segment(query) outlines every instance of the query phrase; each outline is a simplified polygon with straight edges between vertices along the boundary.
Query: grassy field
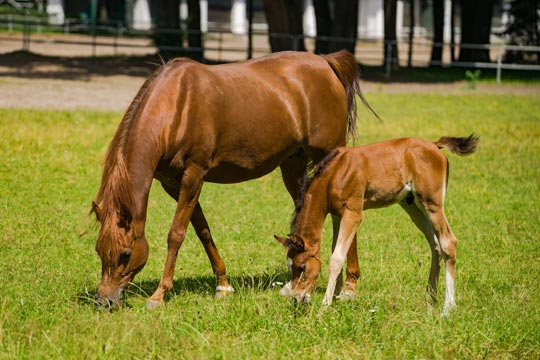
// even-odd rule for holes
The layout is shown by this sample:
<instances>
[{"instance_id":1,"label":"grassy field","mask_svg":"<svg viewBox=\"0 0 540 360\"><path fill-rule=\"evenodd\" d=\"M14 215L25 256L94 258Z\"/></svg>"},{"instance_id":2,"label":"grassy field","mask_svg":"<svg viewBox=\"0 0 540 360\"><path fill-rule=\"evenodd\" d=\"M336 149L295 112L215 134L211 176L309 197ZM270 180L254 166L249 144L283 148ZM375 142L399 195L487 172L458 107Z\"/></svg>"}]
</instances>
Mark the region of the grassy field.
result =
<instances>
[{"instance_id":1,"label":"grassy field","mask_svg":"<svg viewBox=\"0 0 540 360\"><path fill-rule=\"evenodd\" d=\"M398 207L368 212L359 232L360 279L358 300L323 309L321 303L325 287L331 234L327 222L322 256L324 265L312 305L298 307L280 296L274 283L288 280L284 250L272 239L273 234L287 235L292 205L276 172L260 179L237 185L205 184L201 201L237 294L227 299L214 299L214 278L203 250L191 229L179 255L174 291L164 307L151 312L144 309L146 298L154 291L164 267L167 234L175 204L157 185L152 189L146 233L151 247L150 259L128 292L127 307L113 313L95 311L91 299L100 280L100 261L94 251L97 230L87 213L99 183L101 160L122 114L105 112L0 110L0 339L0 359L109 359L127 358L162 359L263 359L286 358L307 359L418 358L441 359L540 359L540 140L539 97L486 96L472 93L464 96L368 94L368 99L385 121L380 124L363 109L359 123L361 131L357 144L404 136L415 136L434 140L443 135L464 136L474 132L482 137L479 152L464 159L450 154L451 172L446 206L447 216L459 241L456 283L457 309L449 318L440 318L441 304L429 312L424 293L429 269L430 253L424 238Z\"/></svg>"}]
</instances>

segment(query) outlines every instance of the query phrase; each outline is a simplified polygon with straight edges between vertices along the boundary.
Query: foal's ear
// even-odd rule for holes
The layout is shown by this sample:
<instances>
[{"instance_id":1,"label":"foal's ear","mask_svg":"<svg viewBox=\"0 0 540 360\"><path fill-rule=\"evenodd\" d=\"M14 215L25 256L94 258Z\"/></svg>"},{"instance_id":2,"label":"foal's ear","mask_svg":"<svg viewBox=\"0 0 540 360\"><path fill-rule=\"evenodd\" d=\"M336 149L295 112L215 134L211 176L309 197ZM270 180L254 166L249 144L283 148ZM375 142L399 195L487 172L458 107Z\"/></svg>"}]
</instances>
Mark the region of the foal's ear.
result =
<instances>
[{"instance_id":1,"label":"foal's ear","mask_svg":"<svg viewBox=\"0 0 540 360\"><path fill-rule=\"evenodd\" d=\"M304 250L305 248L305 243L303 239L299 236L295 234L290 234L289 237L289 241L292 243L290 244L300 250Z\"/></svg>"},{"instance_id":2,"label":"foal's ear","mask_svg":"<svg viewBox=\"0 0 540 360\"><path fill-rule=\"evenodd\" d=\"M122 205L119 212L120 218L118 222L118 226L127 230L129 230L132 220L132 216L130 211L126 206Z\"/></svg>"},{"instance_id":3,"label":"foal's ear","mask_svg":"<svg viewBox=\"0 0 540 360\"><path fill-rule=\"evenodd\" d=\"M290 241L287 237L283 237L275 235L274 236L275 240L276 240L284 246L284 247L289 248L291 246L291 242Z\"/></svg>"},{"instance_id":4,"label":"foal's ear","mask_svg":"<svg viewBox=\"0 0 540 360\"><path fill-rule=\"evenodd\" d=\"M94 213L98 222L101 222L102 216L102 211L100 207L93 201L92 202L92 207L90 213Z\"/></svg>"}]
</instances>

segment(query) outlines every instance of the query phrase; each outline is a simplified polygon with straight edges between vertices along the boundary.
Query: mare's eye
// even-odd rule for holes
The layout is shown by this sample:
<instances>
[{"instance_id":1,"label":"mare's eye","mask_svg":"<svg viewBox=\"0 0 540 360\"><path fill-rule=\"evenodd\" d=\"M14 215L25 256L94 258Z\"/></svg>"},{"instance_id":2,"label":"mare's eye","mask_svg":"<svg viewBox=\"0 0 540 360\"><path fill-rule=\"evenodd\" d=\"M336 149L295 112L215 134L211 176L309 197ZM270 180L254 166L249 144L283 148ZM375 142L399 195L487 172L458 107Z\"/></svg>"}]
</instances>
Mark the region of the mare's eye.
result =
<instances>
[{"instance_id":1,"label":"mare's eye","mask_svg":"<svg viewBox=\"0 0 540 360\"><path fill-rule=\"evenodd\" d=\"M119 261L120 263L125 264L129 262L131 255L131 251L127 250L126 251L122 251L120 254Z\"/></svg>"}]
</instances>

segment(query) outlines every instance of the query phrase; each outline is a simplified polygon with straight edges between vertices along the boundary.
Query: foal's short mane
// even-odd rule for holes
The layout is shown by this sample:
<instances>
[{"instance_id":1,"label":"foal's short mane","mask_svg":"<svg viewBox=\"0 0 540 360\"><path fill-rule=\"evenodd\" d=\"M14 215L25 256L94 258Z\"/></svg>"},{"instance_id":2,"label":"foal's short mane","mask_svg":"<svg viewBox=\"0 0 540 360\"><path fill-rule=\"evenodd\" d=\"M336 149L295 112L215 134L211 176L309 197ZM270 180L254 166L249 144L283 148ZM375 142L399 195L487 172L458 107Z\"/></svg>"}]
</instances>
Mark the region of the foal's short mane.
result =
<instances>
[{"instance_id":1,"label":"foal's short mane","mask_svg":"<svg viewBox=\"0 0 540 360\"><path fill-rule=\"evenodd\" d=\"M299 195L295 202L295 210L293 214L290 226L291 233L295 233L299 214L304 204L305 196L308 189L313 180L319 176L323 173L327 165L336 157L339 152L339 149L334 149L329 153L320 161L312 167L307 169L302 180Z\"/></svg>"}]
</instances>

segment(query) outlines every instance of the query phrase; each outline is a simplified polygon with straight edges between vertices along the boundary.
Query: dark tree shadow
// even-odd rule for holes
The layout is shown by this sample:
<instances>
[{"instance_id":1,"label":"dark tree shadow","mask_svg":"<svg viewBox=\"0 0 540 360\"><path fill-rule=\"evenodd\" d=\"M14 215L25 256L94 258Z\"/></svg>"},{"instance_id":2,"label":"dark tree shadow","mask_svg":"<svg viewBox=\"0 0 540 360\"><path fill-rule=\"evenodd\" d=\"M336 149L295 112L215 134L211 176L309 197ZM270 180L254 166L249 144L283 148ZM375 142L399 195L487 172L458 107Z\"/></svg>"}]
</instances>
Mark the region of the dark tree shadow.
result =
<instances>
[{"instance_id":1,"label":"dark tree shadow","mask_svg":"<svg viewBox=\"0 0 540 360\"><path fill-rule=\"evenodd\" d=\"M0 76L7 76L31 79L85 80L93 76L115 76L119 75L139 77L148 77L155 69L163 64L162 58L157 54L142 56L120 56L86 57L62 57L41 55L25 51L17 51L0 55L0 66L8 69L0 69Z\"/></svg>"}]
</instances>

